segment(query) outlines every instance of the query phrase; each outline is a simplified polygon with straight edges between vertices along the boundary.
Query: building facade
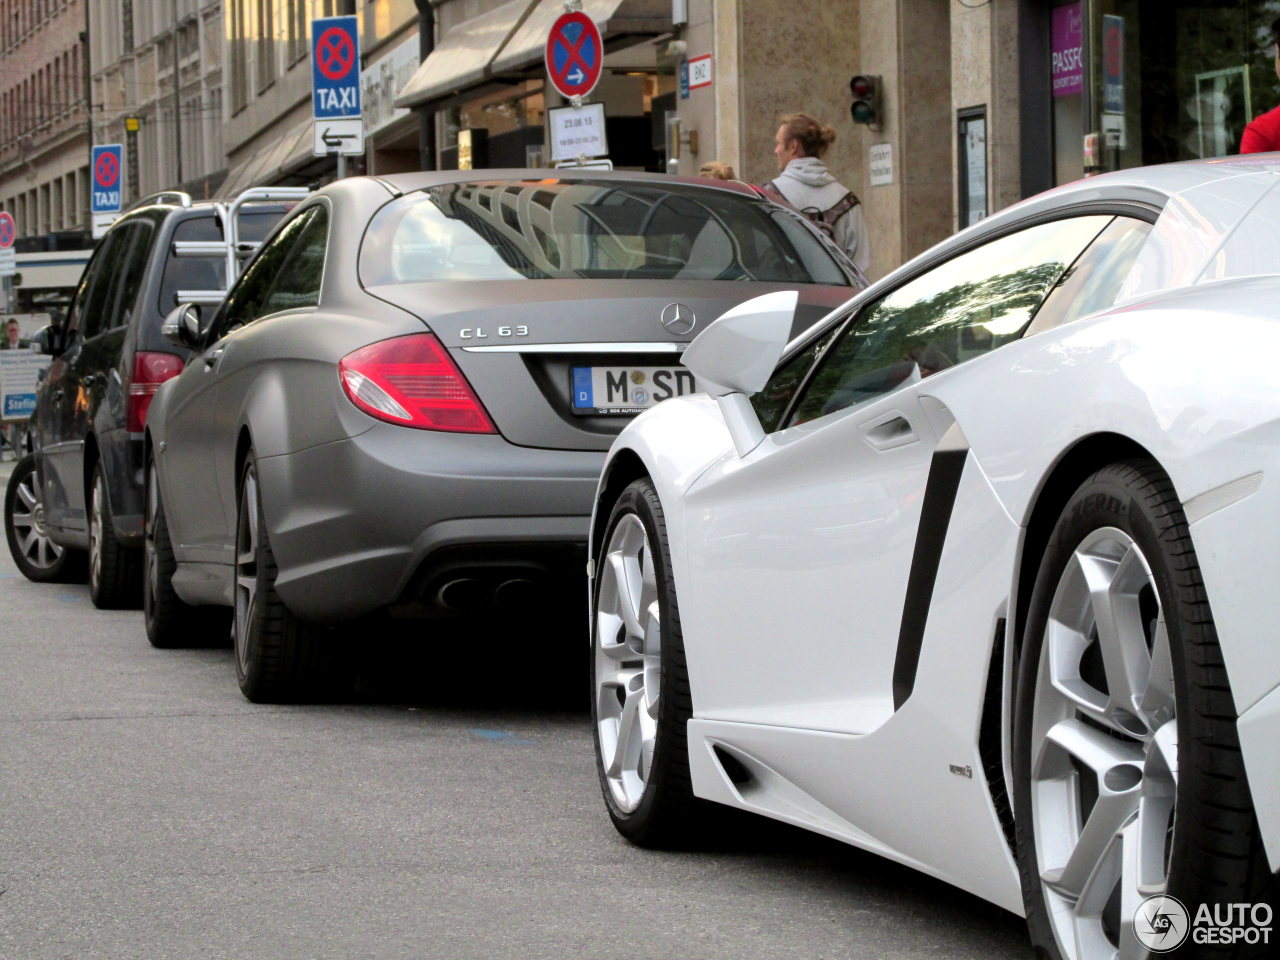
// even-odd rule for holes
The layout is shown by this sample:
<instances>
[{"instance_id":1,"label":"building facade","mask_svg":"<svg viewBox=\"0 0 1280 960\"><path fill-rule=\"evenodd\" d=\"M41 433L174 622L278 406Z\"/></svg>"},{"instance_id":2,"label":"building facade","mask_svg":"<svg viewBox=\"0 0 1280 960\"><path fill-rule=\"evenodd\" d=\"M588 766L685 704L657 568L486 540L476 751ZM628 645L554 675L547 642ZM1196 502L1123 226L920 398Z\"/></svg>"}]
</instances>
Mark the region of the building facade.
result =
<instances>
[{"instance_id":1,"label":"building facade","mask_svg":"<svg viewBox=\"0 0 1280 960\"><path fill-rule=\"evenodd\" d=\"M84 76L85 51L81 38L86 26L84 0L0 0L0 207L15 216L19 250L30 251L80 245L87 237L89 144Z\"/></svg>"},{"instance_id":2,"label":"building facade","mask_svg":"<svg viewBox=\"0 0 1280 960\"><path fill-rule=\"evenodd\" d=\"M350 159L346 173L387 173L419 167L418 129L406 110L397 110L392 103L394 86L411 75L418 62L417 7L412 0L226 0L226 55L228 83L224 113L228 174L221 192L234 193L250 185L306 184L335 176L336 158L314 155L311 91L310 24L314 18L354 14L359 16L366 143L365 156Z\"/></svg>"},{"instance_id":3,"label":"building facade","mask_svg":"<svg viewBox=\"0 0 1280 960\"><path fill-rule=\"evenodd\" d=\"M184 189L199 197L212 196L224 176L226 163L222 121L223 75L223 0L88 0L94 144L122 143L125 151L125 204L165 189Z\"/></svg>"}]
</instances>

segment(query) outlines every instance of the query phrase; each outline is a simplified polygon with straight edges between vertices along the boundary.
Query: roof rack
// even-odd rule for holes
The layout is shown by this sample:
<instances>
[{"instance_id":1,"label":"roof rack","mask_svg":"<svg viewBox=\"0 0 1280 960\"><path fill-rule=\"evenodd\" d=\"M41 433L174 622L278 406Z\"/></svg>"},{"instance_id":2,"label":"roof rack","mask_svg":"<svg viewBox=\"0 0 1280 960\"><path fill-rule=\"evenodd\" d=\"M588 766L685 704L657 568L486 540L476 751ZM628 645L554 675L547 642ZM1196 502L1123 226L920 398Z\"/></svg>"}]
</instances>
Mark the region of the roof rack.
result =
<instances>
[{"instance_id":1,"label":"roof rack","mask_svg":"<svg viewBox=\"0 0 1280 960\"><path fill-rule=\"evenodd\" d=\"M166 190L157 192L139 199L126 208L126 212L145 206L154 204L175 203L185 208L192 205L192 198L188 193L174 190Z\"/></svg>"},{"instance_id":2,"label":"roof rack","mask_svg":"<svg viewBox=\"0 0 1280 960\"><path fill-rule=\"evenodd\" d=\"M222 226L223 241L176 241L172 243L173 255L181 257L225 257L228 290L238 277L243 263L256 251L260 244L239 239L239 215L245 204L303 200L312 193L307 187L253 187L243 191L230 201L218 201L213 206L215 214ZM179 302L219 303L226 291L191 291L193 298L186 300L180 298ZM210 301L216 292L218 299Z\"/></svg>"}]
</instances>

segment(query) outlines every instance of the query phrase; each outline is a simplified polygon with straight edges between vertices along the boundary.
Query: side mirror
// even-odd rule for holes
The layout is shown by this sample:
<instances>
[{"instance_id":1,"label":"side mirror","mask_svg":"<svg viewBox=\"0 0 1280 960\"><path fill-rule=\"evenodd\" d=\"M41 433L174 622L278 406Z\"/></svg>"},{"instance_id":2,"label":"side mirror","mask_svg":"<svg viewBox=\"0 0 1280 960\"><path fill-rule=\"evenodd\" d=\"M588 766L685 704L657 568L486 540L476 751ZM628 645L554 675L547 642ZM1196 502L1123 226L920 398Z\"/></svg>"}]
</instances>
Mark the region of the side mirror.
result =
<instances>
[{"instance_id":1,"label":"side mirror","mask_svg":"<svg viewBox=\"0 0 1280 960\"><path fill-rule=\"evenodd\" d=\"M41 328L30 338L29 347L32 352L55 357L61 353L61 338L59 328L53 324Z\"/></svg>"},{"instance_id":2,"label":"side mirror","mask_svg":"<svg viewBox=\"0 0 1280 960\"><path fill-rule=\"evenodd\" d=\"M161 333L164 338L175 345L188 349L197 349L202 338L201 311L198 305L188 303L179 305L166 316L162 324Z\"/></svg>"},{"instance_id":3,"label":"side mirror","mask_svg":"<svg viewBox=\"0 0 1280 960\"><path fill-rule=\"evenodd\" d=\"M726 312L698 336L683 353L682 363L695 374L701 389L717 398L739 455L744 457L763 440L765 433L748 398L768 383L788 342L798 300L798 291L781 291L754 298Z\"/></svg>"}]
</instances>

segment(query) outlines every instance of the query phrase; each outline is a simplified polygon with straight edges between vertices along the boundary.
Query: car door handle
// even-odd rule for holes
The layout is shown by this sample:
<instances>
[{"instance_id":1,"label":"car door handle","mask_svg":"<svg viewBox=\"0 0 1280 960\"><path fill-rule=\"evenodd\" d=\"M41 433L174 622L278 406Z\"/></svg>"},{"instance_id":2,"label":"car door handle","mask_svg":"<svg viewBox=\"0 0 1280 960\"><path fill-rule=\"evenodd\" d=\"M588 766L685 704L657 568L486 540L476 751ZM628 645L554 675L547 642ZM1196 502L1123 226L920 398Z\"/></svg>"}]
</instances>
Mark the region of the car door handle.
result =
<instances>
[{"instance_id":1,"label":"car door handle","mask_svg":"<svg viewBox=\"0 0 1280 960\"><path fill-rule=\"evenodd\" d=\"M909 420L900 413L895 412L861 425L861 429L868 443L874 448L884 450L914 442L918 439L916 433Z\"/></svg>"},{"instance_id":2,"label":"car door handle","mask_svg":"<svg viewBox=\"0 0 1280 960\"><path fill-rule=\"evenodd\" d=\"M204 358L206 369L212 368L216 365L223 355L225 348L218 348L207 353Z\"/></svg>"}]
</instances>

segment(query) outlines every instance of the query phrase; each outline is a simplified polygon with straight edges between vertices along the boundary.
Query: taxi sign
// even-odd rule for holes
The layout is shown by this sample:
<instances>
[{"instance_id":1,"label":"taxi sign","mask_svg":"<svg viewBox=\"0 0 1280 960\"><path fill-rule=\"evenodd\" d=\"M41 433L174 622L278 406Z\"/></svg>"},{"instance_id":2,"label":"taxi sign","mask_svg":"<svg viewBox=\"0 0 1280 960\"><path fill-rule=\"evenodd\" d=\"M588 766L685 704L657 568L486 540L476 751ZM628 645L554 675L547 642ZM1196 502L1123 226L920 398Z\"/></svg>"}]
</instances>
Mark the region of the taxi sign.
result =
<instances>
[{"instance_id":1,"label":"taxi sign","mask_svg":"<svg viewBox=\"0 0 1280 960\"><path fill-rule=\"evenodd\" d=\"M96 145L92 148L91 165L91 213L96 214L118 213L122 208L123 147L119 143L109 145Z\"/></svg>"},{"instance_id":2,"label":"taxi sign","mask_svg":"<svg viewBox=\"0 0 1280 960\"><path fill-rule=\"evenodd\" d=\"M360 54L358 17L353 15L313 19L311 27L311 52L313 83L313 116L318 119L358 118L361 114Z\"/></svg>"},{"instance_id":3,"label":"taxi sign","mask_svg":"<svg viewBox=\"0 0 1280 960\"><path fill-rule=\"evenodd\" d=\"M598 27L587 14L579 10L565 13L557 18L550 29L545 50L545 60L549 79L556 90L566 98L584 97L592 91L600 79L603 65L603 42Z\"/></svg>"}]
</instances>

